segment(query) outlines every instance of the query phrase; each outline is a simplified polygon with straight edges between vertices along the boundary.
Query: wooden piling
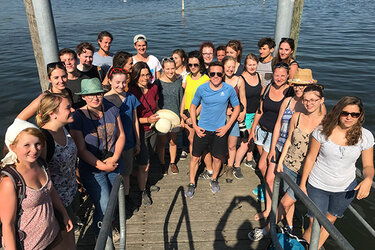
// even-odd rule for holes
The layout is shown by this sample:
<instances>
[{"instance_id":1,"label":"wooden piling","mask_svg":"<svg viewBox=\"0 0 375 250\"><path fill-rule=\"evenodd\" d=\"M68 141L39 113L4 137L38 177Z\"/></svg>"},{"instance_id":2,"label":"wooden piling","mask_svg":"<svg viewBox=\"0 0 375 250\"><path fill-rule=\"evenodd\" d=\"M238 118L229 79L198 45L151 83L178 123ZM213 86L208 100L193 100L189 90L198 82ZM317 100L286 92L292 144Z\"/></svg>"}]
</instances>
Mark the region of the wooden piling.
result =
<instances>
[{"instance_id":1,"label":"wooden piling","mask_svg":"<svg viewBox=\"0 0 375 250\"><path fill-rule=\"evenodd\" d=\"M301 23L303 10L304 4L304 0L295 0L294 5L292 21L290 36L290 38L293 38L295 42L295 48L293 57L296 58L296 54L297 50L299 35Z\"/></svg>"}]
</instances>

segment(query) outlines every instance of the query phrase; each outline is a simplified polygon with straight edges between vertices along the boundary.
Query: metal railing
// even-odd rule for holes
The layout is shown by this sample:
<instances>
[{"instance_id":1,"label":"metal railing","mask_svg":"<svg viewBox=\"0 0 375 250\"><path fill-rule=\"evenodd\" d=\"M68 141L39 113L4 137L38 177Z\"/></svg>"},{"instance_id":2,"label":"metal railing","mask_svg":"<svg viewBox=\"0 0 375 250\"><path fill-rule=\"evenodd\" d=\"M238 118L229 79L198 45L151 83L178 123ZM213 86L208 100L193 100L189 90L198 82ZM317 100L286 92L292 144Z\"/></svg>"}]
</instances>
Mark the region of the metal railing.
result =
<instances>
[{"instance_id":1,"label":"metal railing","mask_svg":"<svg viewBox=\"0 0 375 250\"><path fill-rule=\"evenodd\" d=\"M277 237L276 228L276 212L278 208L279 193L280 185L280 179L282 179L291 187L295 194L304 204L311 212L314 216L311 237L310 245L309 249L314 250L318 249L319 240L320 232L320 223L330 235L336 242L341 249L348 250L355 250L352 246L338 230L326 217L320 210L312 201L299 187L287 174L281 172L276 174L274 182L272 198L272 207L270 215L270 222L271 226L270 230L273 243L276 249L282 249Z\"/></svg>"},{"instance_id":2,"label":"metal railing","mask_svg":"<svg viewBox=\"0 0 375 250\"><path fill-rule=\"evenodd\" d=\"M112 236L112 224L114 215L116 208L117 202L118 200L119 212L120 238L119 249L125 249L126 245L126 222L125 201L125 197L123 179L121 175L118 175L115 179L112 187L109 199L101 227L97 241L95 246L95 250L102 250L104 249L109 250L113 250L114 246Z\"/></svg>"}]
</instances>

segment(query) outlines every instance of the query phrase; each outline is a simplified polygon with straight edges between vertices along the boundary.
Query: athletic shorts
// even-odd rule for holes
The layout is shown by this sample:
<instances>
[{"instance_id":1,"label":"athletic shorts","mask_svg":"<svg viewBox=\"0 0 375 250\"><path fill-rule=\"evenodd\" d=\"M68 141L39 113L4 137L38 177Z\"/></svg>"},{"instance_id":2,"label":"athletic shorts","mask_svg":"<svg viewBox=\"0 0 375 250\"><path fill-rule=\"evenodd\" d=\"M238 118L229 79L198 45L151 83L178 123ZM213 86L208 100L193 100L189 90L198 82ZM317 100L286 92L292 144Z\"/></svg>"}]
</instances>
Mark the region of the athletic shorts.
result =
<instances>
[{"instance_id":1,"label":"athletic shorts","mask_svg":"<svg viewBox=\"0 0 375 250\"><path fill-rule=\"evenodd\" d=\"M246 113L245 120L246 127L248 130L251 129L254 119L255 115L255 113Z\"/></svg>"},{"instance_id":2,"label":"athletic shorts","mask_svg":"<svg viewBox=\"0 0 375 250\"><path fill-rule=\"evenodd\" d=\"M225 157L227 153L227 148L228 133L222 137L217 136L216 132L206 131L205 132L205 136L201 138L195 133L194 136L193 140L192 155L196 157L198 157L202 156L205 151L208 150L211 154L212 156L216 158Z\"/></svg>"}]
</instances>

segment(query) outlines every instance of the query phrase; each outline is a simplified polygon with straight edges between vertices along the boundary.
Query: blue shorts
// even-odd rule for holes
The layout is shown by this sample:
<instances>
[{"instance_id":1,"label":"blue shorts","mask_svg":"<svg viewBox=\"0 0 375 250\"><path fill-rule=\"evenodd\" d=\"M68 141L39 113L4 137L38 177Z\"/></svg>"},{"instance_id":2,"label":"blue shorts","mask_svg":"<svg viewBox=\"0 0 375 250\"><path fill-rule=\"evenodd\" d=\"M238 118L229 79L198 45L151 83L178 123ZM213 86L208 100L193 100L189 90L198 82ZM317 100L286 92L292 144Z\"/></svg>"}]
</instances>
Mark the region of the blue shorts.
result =
<instances>
[{"instance_id":1,"label":"blue shorts","mask_svg":"<svg viewBox=\"0 0 375 250\"><path fill-rule=\"evenodd\" d=\"M245 118L246 129L249 129L247 130L251 129L254 119L255 115L255 113L246 113Z\"/></svg>"},{"instance_id":2,"label":"blue shorts","mask_svg":"<svg viewBox=\"0 0 375 250\"><path fill-rule=\"evenodd\" d=\"M345 211L355 197L356 191L354 190L347 191L341 192L330 192L322 190L318 188L313 187L311 184L307 183L307 190L309 198L313 201L322 212L325 216L327 212L334 216L339 218L343 217ZM313 217L313 215L309 210L308 215L309 217Z\"/></svg>"},{"instance_id":3,"label":"blue shorts","mask_svg":"<svg viewBox=\"0 0 375 250\"><path fill-rule=\"evenodd\" d=\"M255 144L258 145L263 146L263 150L264 150L269 153L272 141L272 133L264 130L258 125L255 130Z\"/></svg>"},{"instance_id":4,"label":"blue shorts","mask_svg":"<svg viewBox=\"0 0 375 250\"><path fill-rule=\"evenodd\" d=\"M230 129L229 130L229 135L235 137L239 137L240 135L239 125L237 119L232 125Z\"/></svg>"},{"instance_id":5,"label":"blue shorts","mask_svg":"<svg viewBox=\"0 0 375 250\"><path fill-rule=\"evenodd\" d=\"M297 185L299 185L301 180L301 175L294 172L287 167L283 164L283 169L284 173L288 175ZM297 198L294 193L293 189L289 186L287 182L284 181L283 184L283 189L285 193L287 193L295 202L297 199Z\"/></svg>"}]
</instances>

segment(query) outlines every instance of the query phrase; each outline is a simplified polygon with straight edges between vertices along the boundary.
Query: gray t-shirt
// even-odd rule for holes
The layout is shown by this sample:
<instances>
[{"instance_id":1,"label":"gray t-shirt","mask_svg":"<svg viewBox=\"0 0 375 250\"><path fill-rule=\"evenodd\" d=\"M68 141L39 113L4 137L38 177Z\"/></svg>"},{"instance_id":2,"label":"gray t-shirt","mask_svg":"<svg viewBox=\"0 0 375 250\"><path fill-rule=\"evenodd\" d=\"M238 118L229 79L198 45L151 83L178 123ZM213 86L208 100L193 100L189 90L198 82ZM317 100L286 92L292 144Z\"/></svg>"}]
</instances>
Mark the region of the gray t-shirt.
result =
<instances>
[{"instance_id":1,"label":"gray t-shirt","mask_svg":"<svg viewBox=\"0 0 375 250\"><path fill-rule=\"evenodd\" d=\"M159 94L159 98L158 105L160 109L166 109L170 110L174 112L178 115L180 114L180 107L183 95L182 82L182 78L178 78L173 82L165 82L161 80L158 80L154 83L158 85Z\"/></svg>"},{"instance_id":2,"label":"gray t-shirt","mask_svg":"<svg viewBox=\"0 0 375 250\"><path fill-rule=\"evenodd\" d=\"M98 66L100 66L106 73L111 66L112 66L113 62L113 57L111 53L106 57L104 57L98 54L98 52L95 52L93 56L93 65Z\"/></svg>"},{"instance_id":3,"label":"gray t-shirt","mask_svg":"<svg viewBox=\"0 0 375 250\"><path fill-rule=\"evenodd\" d=\"M362 137L356 145L350 146L343 146L333 143L330 139L326 140L324 135L321 133L322 127L321 125L313 131L312 135L321 145L318 157L310 173L308 181L312 186L326 191L335 192L342 192L352 190L355 188L356 184L355 180L356 174L356 170L355 163L363 151L373 147L374 143L374 138L372 134L369 130L362 128Z\"/></svg>"},{"instance_id":4,"label":"gray t-shirt","mask_svg":"<svg viewBox=\"0 0 375 250\"><path fill-rule=\"evenodd\" d=\"M268 85L271 81L273 76L272 69L272 60L267 63L265 63L259 62L257 68L257 72L261 74L263 78L263 84L262 82L263 87Z\"/></svg>"}]
</instances>

